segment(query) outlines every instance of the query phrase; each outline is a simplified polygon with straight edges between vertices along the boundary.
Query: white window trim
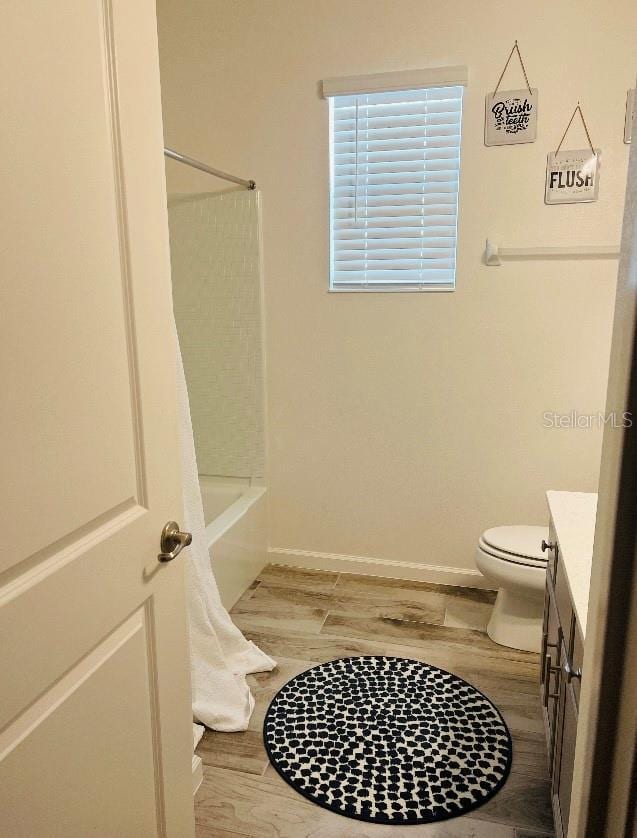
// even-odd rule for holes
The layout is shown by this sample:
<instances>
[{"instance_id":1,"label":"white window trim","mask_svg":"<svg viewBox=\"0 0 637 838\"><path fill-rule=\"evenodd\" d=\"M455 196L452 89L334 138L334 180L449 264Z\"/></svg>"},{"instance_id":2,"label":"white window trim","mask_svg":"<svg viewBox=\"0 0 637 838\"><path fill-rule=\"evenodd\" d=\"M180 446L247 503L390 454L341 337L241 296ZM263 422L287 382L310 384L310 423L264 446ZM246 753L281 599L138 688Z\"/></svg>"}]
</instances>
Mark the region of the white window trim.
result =
<instances>
[{"instance_id":1,"label":"white window trim","mask_svg":"<svg viewBox=\"0 0 637 838\"><path fill-rule=\"evenodd\" d=\"M322 81L322 94L323 98L338 96L380 92L385 92L445 86L468 86L468 68L464 65L449 67L438 67L373 74L329 78Z\"/></svg>"}]
</instances>

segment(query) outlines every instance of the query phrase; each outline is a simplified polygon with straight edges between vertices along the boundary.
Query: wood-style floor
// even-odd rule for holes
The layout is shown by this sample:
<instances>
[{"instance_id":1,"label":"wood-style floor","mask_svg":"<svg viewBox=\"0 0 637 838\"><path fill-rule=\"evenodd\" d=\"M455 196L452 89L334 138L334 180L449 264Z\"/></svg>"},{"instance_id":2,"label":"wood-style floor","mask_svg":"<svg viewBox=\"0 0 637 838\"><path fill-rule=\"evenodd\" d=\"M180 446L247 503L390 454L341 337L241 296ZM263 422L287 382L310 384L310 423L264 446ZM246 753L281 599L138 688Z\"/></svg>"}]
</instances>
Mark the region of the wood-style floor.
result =
<instances>
[{"instance_id":1,"label":"wood-style floor","mask_svg":"<svg viewBox=\"0 0 637 838\"><path fill-rule=\"evenodd\" d=\"M504 648L492 642L484 632L494 594L485 591L355 575L304 570L269 565L231 611L234 620L247 636L279 662L275 671L249 677L257 705L247 732L226 734L207 730L197 750L204 763L204 779L195 801L198 838L231 838L237 836L295 838L345 838L401 836L419 838L542 838L553 834L545 742L540 710L537 655ZM368 824L336 815L307 801L286 784L270 766L262 742L261 726L269 703L282 684L309 667L334 658L365 654L386 654L421 660L448 670L471 682L499 706L513 737L513 767L505 786L495 797L470 815L431 825L402 827Z\"/></svg>"}]
</instances>

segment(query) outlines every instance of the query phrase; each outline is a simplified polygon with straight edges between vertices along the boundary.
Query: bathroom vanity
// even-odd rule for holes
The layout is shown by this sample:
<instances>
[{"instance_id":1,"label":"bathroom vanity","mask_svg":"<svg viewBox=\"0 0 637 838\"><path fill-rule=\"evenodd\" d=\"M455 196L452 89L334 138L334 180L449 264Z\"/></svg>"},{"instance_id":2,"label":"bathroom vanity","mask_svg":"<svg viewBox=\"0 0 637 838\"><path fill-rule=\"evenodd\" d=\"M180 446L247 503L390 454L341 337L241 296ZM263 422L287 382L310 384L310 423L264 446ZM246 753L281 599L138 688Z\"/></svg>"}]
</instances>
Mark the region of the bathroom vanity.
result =
<instances>
[{"instance_id":1,"label":"bathroom vanity","mask_svg":"<svg viewBox=\"0 0 637 838\"><path fill-rule=\"evenodd\" d=\"M545 605L541 654L541 697L548 748L549 768L552 781L552 800L557 838L567 836L580 694L582 678L587 676L582 671L597 502L597 494L549 491L547 497L550 513L549 540L541 546L548 556Z\"/></svg>"}]
</instances>

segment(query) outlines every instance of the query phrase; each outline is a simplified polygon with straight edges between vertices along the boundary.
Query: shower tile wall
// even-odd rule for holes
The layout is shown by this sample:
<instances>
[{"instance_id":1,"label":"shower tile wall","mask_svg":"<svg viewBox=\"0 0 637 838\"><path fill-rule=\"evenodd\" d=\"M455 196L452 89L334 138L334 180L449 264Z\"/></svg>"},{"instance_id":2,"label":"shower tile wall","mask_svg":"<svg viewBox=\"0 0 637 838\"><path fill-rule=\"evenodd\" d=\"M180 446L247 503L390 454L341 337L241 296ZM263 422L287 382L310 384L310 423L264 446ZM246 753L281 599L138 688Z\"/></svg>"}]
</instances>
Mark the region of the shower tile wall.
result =
<instances>
[{"instance_id":1,"label":"shower tile wall","mask_svg":"<svg viewBox=\"0 0 637 838\"><path fill-rule=\"evenodd\" d=\"M174 309L188 386L199 470L200 474L239 477L261 477L264 471L262 336L258 212L258 193L238 190L234 192L168 198Z\"/></svg>"}]
</instances>

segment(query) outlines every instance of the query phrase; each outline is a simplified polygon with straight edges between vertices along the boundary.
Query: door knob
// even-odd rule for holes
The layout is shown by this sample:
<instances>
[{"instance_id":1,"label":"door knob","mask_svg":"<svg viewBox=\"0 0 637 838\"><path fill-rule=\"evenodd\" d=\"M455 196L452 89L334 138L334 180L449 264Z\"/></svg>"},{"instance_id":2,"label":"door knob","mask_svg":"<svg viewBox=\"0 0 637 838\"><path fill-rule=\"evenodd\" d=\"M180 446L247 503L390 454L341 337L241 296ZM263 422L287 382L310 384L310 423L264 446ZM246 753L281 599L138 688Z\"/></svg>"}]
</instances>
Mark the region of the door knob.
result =
<instances>
[{"instance_id":1,"label":"door knob","mask_svg":"<svg viewBox=\"0 0 637 838\"><path fill-rule=\"evenodd\" d=\"M173 521L168 521L164 527L161 534L160 545L161 551L158 555L158 561L164 563L169 562L177 557L184 547L190 545L192 541L192 537L191 533L180 531L177 522Z\"/></svg>"}]
</instances>

